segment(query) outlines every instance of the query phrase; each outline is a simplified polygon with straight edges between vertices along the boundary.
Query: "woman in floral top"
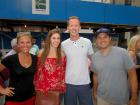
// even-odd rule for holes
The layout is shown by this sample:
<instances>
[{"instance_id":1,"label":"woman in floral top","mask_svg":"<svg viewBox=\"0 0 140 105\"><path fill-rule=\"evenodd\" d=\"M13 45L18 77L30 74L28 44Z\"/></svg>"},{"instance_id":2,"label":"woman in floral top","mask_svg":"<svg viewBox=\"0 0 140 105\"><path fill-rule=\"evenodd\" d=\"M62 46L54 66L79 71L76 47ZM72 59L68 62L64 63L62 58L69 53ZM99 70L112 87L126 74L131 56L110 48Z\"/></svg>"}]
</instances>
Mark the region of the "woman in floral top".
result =
<instances>
[{"instance_id":1,"label":"woman in floral top","mask_svg":"<svg viewBox=\"0 0 140 105\"><path fill-rule=\"evenodd\" d=\"M60 35L60 31L58 29L54 29L50 31L49 32L45 41L45 48L41 50L40 51L38 55L38 69L35 75L34 81L36 93L36 100L35 105L59 105L60 103L60 93L66 92L65 91L65 71L66 61L61 51Z\"/></svg>"}]
</instances>

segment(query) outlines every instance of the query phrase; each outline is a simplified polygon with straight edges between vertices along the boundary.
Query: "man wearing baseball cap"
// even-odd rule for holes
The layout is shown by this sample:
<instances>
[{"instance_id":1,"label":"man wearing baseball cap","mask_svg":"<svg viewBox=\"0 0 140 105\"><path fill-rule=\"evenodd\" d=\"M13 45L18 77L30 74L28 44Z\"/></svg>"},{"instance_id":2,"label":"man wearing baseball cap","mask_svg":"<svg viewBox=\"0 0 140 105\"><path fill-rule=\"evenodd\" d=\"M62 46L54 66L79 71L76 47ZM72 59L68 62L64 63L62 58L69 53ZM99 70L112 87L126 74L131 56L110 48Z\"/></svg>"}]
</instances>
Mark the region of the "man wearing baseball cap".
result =
<instances>
[{"instance_id":1,"label":"man wearing baseball cap","mask_svg":"<svg viewBox=\"0 0 140 105\"><path fill-rule=\"evenodd\" d=\"M101 28L97 30L95 34L96 36L96 37L101 33L105 33L109 36L111 36L111 30L107 28Z\"/></svg>"},{"instance_id":2,"label":"man wearing baseball cap","mask_svg":"<svg viewBox=\"0 0 140 105\"><path fill-rule=\"evenodd\" d=\"M93 58L94 60L93 66L94 68L94 73L93 77L94 83L94 90L93 88L94 99L96 100L97 104L98 105L137 105L137 81L136 72L134 68L135 66L133 62L129 56L127 51L125 49L114 46L111 45L111 31L107 28L101 28L96 31L96 43L99 49L95 54ZM128 82L129 80L129 84ZM131 97L130 95L131 93Z\"/></svg>"}]
</instances>

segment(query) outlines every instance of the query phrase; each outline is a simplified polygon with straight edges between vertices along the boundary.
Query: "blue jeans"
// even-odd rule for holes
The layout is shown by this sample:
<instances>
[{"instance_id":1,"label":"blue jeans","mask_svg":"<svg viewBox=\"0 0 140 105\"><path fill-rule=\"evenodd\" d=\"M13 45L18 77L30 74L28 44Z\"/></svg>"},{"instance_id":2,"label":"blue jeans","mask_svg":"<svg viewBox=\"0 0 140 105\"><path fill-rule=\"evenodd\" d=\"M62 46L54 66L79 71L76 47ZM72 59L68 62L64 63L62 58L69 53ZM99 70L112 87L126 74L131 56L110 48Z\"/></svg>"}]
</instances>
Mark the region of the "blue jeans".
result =
<instances>
[{"instance_id":1,"label":"blue jeans","mask_svg":"<svg viewBox=\"0 0 140 105\"><path fill-rule=\"evenodd\" d=\"M64 105L77 105L77 99L79 103L79 105L93 105L92 97L92 93L91 88L89 84L85 85L76 85L66 84L66 92L64 96Z\"/></svg>"}]
</instances>

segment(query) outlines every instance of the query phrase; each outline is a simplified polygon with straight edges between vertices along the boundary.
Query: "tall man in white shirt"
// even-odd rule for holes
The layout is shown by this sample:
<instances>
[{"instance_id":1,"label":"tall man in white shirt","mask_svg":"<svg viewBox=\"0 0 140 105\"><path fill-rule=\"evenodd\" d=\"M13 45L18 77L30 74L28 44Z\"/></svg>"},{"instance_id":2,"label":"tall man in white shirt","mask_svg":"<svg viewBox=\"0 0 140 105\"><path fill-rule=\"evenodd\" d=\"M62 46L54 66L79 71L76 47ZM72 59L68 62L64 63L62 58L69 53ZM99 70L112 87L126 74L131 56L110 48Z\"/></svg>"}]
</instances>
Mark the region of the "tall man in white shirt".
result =
<instances>
[{"instance_id":1,"label":"tall man in white shirt","mask_svg":"<svg viewBox=\"0 0 140 105\"><path fill-rule=\"evenodd\" d=\"M68 30L70 34L70 38L62 42L62 50L63 50L65 54L67 59L66 72L66 93L64 99L64 101L65 105L77 105L77 98L79 102L79 105L93 105L92 98L92 94L90 84L90 80L88 66L88 60L89 58L92 62L92 56L94 52L93 51L92 44L90 40L82 37L80 37L79 32L81 27L80 25L80 21L78 17L74 16L73 16L69 18L68 23L67 30Z\"/></svg>"}]
</instances>

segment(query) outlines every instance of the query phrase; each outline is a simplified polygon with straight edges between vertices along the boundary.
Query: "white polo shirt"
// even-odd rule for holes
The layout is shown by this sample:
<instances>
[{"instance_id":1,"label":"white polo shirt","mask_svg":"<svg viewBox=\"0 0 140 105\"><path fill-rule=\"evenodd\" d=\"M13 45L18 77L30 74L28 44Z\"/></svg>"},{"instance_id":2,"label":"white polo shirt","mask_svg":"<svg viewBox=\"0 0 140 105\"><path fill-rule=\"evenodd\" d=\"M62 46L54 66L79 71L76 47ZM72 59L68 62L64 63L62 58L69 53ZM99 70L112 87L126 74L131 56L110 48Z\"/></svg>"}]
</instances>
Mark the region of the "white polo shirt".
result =
<instances>
[{"instance_id":1,"label":"white polo shirt","mask_svg":"<svg viewBox=\"0 0 140 105\"><path fill-rule=\"evenodd\" d=\"M81 37L76 41L74 41L70 40L70 38L62 42L62 50L65 52L67 60L66 71L66 83L76 85L82 85L89 84L90 82L89 72L88 67L88 55L92 55L93 54L93 50L91 41L88 39Z\"/></svg>"}]
</instances>

